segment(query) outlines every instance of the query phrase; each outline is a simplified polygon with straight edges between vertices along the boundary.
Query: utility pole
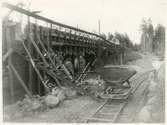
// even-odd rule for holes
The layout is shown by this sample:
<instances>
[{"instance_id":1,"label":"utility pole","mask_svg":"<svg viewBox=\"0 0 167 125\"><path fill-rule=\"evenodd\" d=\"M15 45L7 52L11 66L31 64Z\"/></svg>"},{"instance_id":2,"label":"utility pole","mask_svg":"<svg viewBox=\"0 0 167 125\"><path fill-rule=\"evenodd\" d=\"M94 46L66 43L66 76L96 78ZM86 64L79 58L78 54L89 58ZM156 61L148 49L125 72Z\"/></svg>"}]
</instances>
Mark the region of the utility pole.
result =
<instances>
[{"instance_id":1,"label":"utility pole","mask_svg":"<svg viewBox=\"0 0 167 125\"><path fill-rule=\"evenodd\" d=\"M100 58L102 57L101 55L102 51L101 48L101 44L99 42L98 47L98 56L99 60L103 60ZM100 20L98 20L98 30L99 36L101 34L100 31L101 30L100 27Z\"/></svg>"},{"instance_id":2,"label":"utility pole","mask_svg":"<svg viewBox=\"0 0 167 125\"><path fill-rule=\"evenodd\" d=\"M101 30L100 23L101 23L99 19L98 22L98 28L99 36L101 34L100 31Z\"/></svg>"}]
</instances>

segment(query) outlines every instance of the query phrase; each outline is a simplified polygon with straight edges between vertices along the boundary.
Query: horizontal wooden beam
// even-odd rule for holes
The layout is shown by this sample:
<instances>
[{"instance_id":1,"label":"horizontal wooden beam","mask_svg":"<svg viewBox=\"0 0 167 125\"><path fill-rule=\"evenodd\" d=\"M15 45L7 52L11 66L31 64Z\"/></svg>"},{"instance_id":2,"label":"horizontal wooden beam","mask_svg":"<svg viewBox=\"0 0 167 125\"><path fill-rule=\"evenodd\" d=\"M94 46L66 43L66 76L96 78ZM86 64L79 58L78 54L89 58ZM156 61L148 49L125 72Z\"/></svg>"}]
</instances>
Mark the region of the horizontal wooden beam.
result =
<instances>
[{"instance_id":1,"label":"horizontal wooden beam","mask_svg":"<svg viewBox=\"0 0 167 125\"><path fill-rule=\"evenodd\" d=\"M90 121L90 120L100 122L114 122L110 119L97 118L91 117L93 118L85 118Z\"/></svg>"},{"instance_id":2,"label":"horizontal wooden beam","mask_svg":"<svg viewBox=\"0 0 167 125\"><path fill-rule=\"evenodd\" d=\"M19 81L21 85L24 89L30 98L32 98L32 94L28 89L25 83L24 82L15 68L12 63L9 63L9 65L11 68L14 74Z\"/></svg>"},{"instance_id":3,"label":"horizontal wooden beam","mask_svg":"<svg viewBox=\"0 0 167 125\"><path fill-rule=\"evenodd\" d=\"M114 43L112 43L99 35L94 33L90 32L77 28L67 25L60 23L44 17L36 14L27 10L21 8L11 4L7 3L3 3L2 5L7 8L13 10L24 14L35 18L46 22L49 23L60 26L66 28L76 31L83 33L84 33L97 37L102 40L103 40L103 42L109 45L114 45ZM121 47L120 44L119 47Z\"/></svg>"},{"instance_id":4,"label":"horizontal wooden beam","mask_svg":"<svg viewBox=\"0 0 167 125\"><path fill-rule=\"evenodd\" d=\"M67 43L57 42L53 41L52 44L54 46L72 46L83 47L94 48L98 48L95 46L91 45L87 45L77 44Z\"/></svg>"},{"instance_id":5,"label":"horizontal wooden beam","mask_svg":"<svg viewBox=\"0 0 167 125\"><path fill-rule=\"evenodd\" d=\"M93 33L83 30L70 26L60 23L44 17L38 15L34 13L29 11L16 6L8 3L3 3L2 5L10 9L24 14L35 18L40 20L45 21L49 23L64 27L65 28L69 28L69 29L77 31L91 35L93 35L100 38L99 35Z\"/></svg>"}]
</instances>

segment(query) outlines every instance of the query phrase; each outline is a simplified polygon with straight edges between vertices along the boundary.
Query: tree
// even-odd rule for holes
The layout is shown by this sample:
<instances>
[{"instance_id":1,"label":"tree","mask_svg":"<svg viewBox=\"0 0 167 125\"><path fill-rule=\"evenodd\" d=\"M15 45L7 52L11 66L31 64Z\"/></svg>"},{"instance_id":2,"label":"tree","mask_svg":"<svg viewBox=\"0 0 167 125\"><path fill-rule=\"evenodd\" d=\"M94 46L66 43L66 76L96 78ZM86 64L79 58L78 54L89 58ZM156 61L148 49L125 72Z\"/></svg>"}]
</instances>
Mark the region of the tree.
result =
<instances>
[{"instance_id":1,"label":"tree","mask_svg":"<svg viewBox=\"0 0 167 125\"><path fill-rule=\"evenodd\" d=\"M151 19L148 20L147 32L150 37L153 37L154 31L154 30Z\"/></svg>"},{"instance_id":2,"label":"tree","mask_svg":"<svg viewBox=\"0 0 167 125\"><path fill-rule=\"evenodd\" d=\"M140 48L140 44L134 44L133 49L133 50L138 51L139 51Z\"/></svg>"},{"instance_id":3,"label":"tree","mask_svg":"<svg viewBox=\"0 0 167 125\"><path fill-rule=\"evenodd\" d=\"M161 54L163 54L165 49L165 27L163 25L159 24L158 24L155 30L155 34L153 40L153 48L154 52L160 51Z\"/></svg>"},{"instance_id":4,"label":"tree","mask_svg":"<svg viewBox=\"0 0 167 125\"><path fill-rule=\"evenodd\" d=\"M112 40L114 36L109 32L108 35L108 40Z\"/></svg>"},{"instance_id":5,"label":"tree","mask_svg":"<svg viewBox=\"0 0 167 125\"><path fill-rule=\"evenodd\" d=\"M142 32L143 33L147 33L147 24L146 20L143 19L141 25L140 24L140 28Z\"/></svg>"},{"instance_id":6,"label":"tree","mask_svg":"<svg viewBox=\"0 0 167 125\"><path fill-rule=\"evenodd\" d=\"M122 34L121 34L117 32L115 32L115 38L119 40L121 45L124 45L124 42Z\"/></svg>"},{"instance_id":7,"label":"tree","mask_svg":"<svg viewBox=\"0 0 167 125\"><path fill-rule=\"evenodd\" d=\"M122 34L121 34L117 32L115 32L115 38L119 40L121 45L125 46L129 48L133 48L133 44L129 37L126 33Z\"/></svg>"},{"instance_id":8,"label":"tree","mask_svg":"<svg viewBox=\"0 0 167 125\"><path fill-rule=\"evenodd\" d=\"M148 21L147 21L143 19L141 25L140 26L141 32L142 30L141 39L141 49L145 52L152 52L153 44L153 40L154 30L151 19L149 17Z\"/></svg>"}]
</instances>

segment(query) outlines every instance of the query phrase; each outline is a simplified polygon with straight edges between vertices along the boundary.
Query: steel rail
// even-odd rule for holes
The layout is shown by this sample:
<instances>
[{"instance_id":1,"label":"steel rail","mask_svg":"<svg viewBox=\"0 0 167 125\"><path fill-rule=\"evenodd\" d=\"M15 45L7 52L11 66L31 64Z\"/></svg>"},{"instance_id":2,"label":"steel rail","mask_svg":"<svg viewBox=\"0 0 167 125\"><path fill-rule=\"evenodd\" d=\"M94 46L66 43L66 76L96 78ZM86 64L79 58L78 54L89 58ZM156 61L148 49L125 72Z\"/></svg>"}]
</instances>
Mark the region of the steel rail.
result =
<instances>
[{"instance_id":1,"label":"steel rail","mask_svg":"<svg viewBox=\"0 0 167 125\"><path fill-rule=\"evenodd\" d=\"M120 114L126 105L126 103L127 105L129 101L128 100L122 103L120 103L121 106L117 108L119 109L115 112L114 113L115 113L113 119L109 120L110 119L96 118L92 117L95 116L97 114L99 114L97 113L104 108L102 107L106 107L105 106L108 102L109 99L106 100L105 100L103 104L99 107L97 109L89 118L86 118L85 123L87 123L91 120L99 121L100 123L100 121L113 122L113 123L116 122L116 121L118 118ZM138 77L134 80L132 81L134 82L138 85L134 86L134 90L133 88L132 93L133 95L139 87L147 78L147 77L142 78L144 79L140 79L142 75L143 76L147 75L151 72L155 70L150 70L148 71L147 71L140 75L140 77ZM109 115L114 114L112 113L108 113ZM106 113L101 113L104 114Z\"/></svg>"},{"instance_id":2,"label":"steel rail","mask_svg":"<svg viewBox=\"0 0 167 125\"><path fill-rule=\"evenodd\" d=\"M120 114L123 110L126 105L127 105L129 101L125 101L127 102L124 102L120 108L120 109L114 117L113 122L117 122L116 121L118 118ZM134 94L136 91L141 85L146 79L147 81L147 77L143 79L139 82L138 83L132 91L131 93ZM142 74L142 76L147 74L148 73L150 72L145 72L147 73ZM137 79L136 78L136 80L137 80Z\"/></svg>"}]
</instances>

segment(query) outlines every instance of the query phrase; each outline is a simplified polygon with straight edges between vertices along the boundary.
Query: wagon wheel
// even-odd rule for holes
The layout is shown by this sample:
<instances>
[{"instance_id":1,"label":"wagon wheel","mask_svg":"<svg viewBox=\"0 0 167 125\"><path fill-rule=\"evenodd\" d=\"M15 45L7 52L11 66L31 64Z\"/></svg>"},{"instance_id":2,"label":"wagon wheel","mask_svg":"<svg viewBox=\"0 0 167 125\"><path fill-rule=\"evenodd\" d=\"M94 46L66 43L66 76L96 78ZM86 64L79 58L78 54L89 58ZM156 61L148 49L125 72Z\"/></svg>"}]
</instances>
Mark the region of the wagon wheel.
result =
<instances>
[{"instance_id":1,"label":"wagon wheel","mask_svg":"<svg viewBox=\"0 0 167 125\"><path fill-rule=\"evenodd\" d=\"M79 73L80 67L80 63L78 58L76 57L74 60L74 71L77 75Z\"/></svg>"},{"instance_id":2,"label":"wagon wheel","mask_svg":"<svg viewBox=\"0 0 167 125\"><path fill-rule=\"evenodd\" d=\"M64 61L64 65L65 65L72 76L74 76L74 68L72 63L72 59L70 58L66 58Z\"/></svg>"}]
</instances>

